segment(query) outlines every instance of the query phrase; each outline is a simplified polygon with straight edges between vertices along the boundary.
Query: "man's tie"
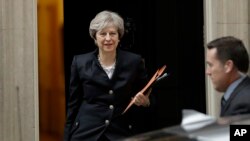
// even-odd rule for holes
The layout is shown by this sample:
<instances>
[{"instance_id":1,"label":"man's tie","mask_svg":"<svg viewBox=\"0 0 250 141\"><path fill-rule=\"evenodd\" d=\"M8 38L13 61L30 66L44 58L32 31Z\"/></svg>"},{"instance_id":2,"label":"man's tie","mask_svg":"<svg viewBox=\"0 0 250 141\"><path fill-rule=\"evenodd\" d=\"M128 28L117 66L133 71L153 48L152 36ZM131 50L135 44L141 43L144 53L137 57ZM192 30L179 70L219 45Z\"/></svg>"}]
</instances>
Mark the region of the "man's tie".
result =
<instances>
[{"instance_id":1,"label":"man's tie","mask_svg":"<svg viewBox=\"0 0 250 141\"><path fill-rule=\"evenodd\" d=\"M226 104L226 100L225 100L224 96L222 96L221 101L221 110L222 112Z\"/></svg>"},{"instance_id":2,"label":"man's tie","mask_svg":"<svg viewBox=\"0 0 250 141\"><path fill-rule=\"evenodd\" d=\"M220 115L221 117L223 115L222 110L223 112L226 104L226 101L223 95L221 98L221 104Z\"/></svg>"}]
</instances>

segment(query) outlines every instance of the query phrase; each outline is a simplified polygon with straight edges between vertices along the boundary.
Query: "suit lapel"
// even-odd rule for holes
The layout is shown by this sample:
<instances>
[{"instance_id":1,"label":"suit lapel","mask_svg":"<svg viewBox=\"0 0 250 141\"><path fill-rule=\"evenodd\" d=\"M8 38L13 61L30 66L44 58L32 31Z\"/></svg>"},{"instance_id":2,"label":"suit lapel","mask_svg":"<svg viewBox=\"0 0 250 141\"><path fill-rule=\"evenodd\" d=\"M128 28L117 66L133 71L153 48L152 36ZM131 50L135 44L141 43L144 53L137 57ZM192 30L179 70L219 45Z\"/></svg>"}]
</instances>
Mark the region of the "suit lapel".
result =
<instances>
[{"instance_id":1,"label":"suit lapel","mask_svg":"<svg viewBox=\"0 0 250 141\"><path fill-rule=\"evenodd\" d=\"M228 109L230 104L233 100L236 95L246 86L247 86L247 82L249 79L248 75L235 89L232 93L228 100L227 100L224 108L222 109L221 114L221 115L225 115L224 114L227 110Z\"/></svg>"}]
</instances>

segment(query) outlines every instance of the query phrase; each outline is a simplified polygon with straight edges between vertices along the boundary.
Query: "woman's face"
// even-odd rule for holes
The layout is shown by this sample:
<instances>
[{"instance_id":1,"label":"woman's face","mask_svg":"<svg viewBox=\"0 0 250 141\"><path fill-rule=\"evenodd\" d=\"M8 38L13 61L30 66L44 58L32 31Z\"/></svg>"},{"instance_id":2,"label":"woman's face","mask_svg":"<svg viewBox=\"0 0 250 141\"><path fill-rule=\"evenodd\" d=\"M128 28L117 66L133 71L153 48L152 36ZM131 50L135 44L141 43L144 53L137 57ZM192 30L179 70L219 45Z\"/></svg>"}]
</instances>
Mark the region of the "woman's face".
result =
<instances>
[{"instance_id":1,"label":"woman's face","mask_svg":"<svg viewBox=\"0 0 250 141\"><path fill-rule=\"evenodd\" d=\"M100 51L106 52L110 52L115 51L118 45L119 41L119 35L116 27L112 26L109 26L105 28L104 29L97 32L96 35L96 39L95 41L97 45L98 46Z\"/></svg>"}]
</instances>

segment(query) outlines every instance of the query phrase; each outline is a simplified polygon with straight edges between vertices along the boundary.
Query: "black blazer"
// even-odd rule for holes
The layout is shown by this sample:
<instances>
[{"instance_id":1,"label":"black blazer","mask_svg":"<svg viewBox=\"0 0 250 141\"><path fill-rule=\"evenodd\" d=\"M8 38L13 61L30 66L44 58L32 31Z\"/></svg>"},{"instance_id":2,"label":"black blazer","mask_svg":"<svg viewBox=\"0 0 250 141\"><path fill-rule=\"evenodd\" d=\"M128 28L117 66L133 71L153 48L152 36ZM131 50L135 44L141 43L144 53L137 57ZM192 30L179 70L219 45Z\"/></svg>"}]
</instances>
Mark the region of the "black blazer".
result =
<instances>
[{"instance_id":1,"label":"black blazer","mask_svg":"<svg viewBox=\"0 0 250 141\"><path fill-rule=\"evenodd\" d=\"M222 109L220 117L221 116L227 116L243 114L249 114L250 112L250 78L247 76L235 89L230 97L227 101L224 109Z\"/></svg>"},{"instance_id":2,"label":"black blazer","mask_svg":"<svg viewBox=\"0 0 250 141\"><path fill-rule=\"evenodd\" d=\"M123 115L121 114L131 100L131 99L138 91L142 89L147 82L147 76L143 60L139 55L117 49L116 66L112 77L110 80L97 59L98 50L86 54L74 56L71 68L71 73L69 91L70 91L69 100L67 106L67 116L65 128L65 134L64 141L94 141L98 140L100 136L104 135L111 140L121 139L132 135L146 131L144 118L149 114L149 108L134 106L131 107L128 112Z\"/></svg>"}]
</instances>

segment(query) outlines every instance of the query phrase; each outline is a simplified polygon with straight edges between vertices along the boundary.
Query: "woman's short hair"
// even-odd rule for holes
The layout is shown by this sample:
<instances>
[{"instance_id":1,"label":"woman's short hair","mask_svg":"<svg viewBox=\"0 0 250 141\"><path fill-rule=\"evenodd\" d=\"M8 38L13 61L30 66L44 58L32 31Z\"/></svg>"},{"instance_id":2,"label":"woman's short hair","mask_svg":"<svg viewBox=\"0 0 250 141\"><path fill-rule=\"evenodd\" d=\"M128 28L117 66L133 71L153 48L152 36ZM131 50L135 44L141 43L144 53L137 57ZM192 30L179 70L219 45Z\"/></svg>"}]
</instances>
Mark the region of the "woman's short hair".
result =
<instances>
[{"instance_id":1,"label":"woman's short hair","mask_svg":"<svg viewBox=\"0 0 250 141\"><path fill-rule=\"evenodd\" d=\"M117 28L119 35L120 40L123 37L124 33L124 21L122 17L117 13L110 11L105 10L97 14L94 19L90 22L89 31L91 38L96 39L96 33L101 30L109 26L113 26L117 27Z\"/></svg>"}]
</instances>

